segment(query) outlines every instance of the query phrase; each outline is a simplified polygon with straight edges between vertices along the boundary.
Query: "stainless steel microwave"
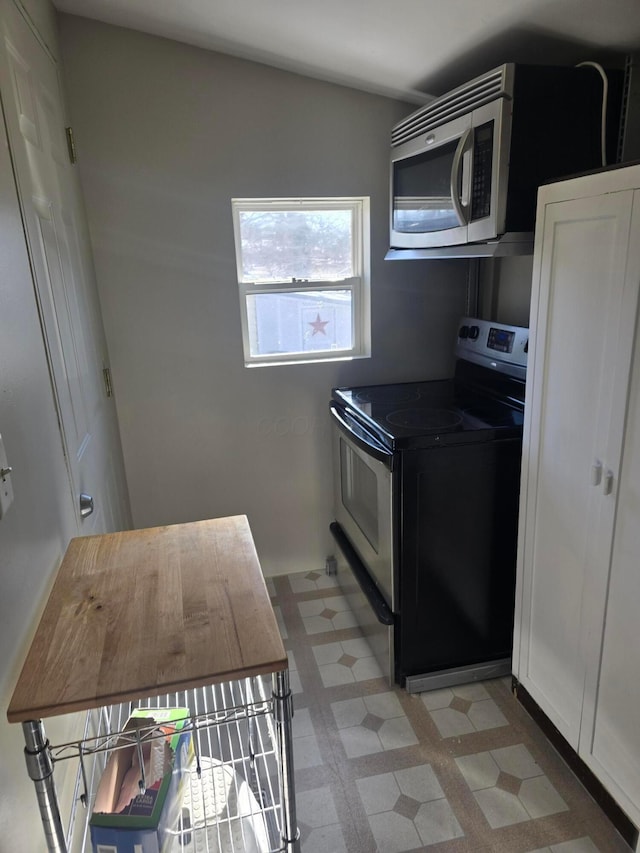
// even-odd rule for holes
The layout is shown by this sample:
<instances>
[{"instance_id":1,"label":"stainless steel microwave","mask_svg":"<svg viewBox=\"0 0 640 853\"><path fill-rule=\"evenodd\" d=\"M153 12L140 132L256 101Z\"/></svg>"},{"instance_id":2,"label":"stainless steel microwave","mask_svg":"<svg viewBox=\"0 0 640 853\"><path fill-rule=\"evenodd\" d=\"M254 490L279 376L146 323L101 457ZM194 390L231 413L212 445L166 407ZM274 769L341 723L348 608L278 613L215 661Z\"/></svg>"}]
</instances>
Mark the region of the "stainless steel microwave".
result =
<instances>
[{"instance_id":1,"label":"stainless steel microwave","mask_svg":"<svg viewBox=\"0 0 640 853\"><path fill-rule=\"evenodd\" d=\"M416 249L480 243L495 240L508 232L531 232L534 226L537 187L544 182L599 167L607 159L603 147L603 80L599 66L588 65L566 68L505 64L438 98L404 119L392 131L391 172L391 249ZM615 151L620 113L620 98L610 84L609 104L605 104L607 144Z\"/></svg>"}]
</instances>

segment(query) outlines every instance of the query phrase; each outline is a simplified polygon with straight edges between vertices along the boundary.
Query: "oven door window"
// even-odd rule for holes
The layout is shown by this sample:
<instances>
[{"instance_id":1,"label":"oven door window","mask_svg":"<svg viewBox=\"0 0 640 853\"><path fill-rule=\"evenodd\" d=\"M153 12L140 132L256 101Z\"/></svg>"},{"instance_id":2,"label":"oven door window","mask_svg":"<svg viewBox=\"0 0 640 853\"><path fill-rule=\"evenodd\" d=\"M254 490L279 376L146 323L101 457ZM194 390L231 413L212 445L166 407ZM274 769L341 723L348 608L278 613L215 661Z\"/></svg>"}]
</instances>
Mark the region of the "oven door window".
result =
<instances>
[{"instance_id":1,"label":"oven door window","mask_svg":"<svg viewBox=\"0 0 640 853\"><path fill-rule=\"evenodd\" d=\"M407 233L430 233L454 228L463 224L456 211L452 197L451 180L455 155L460 140L456 139L433 149L393 162L393 229L398 232ZM458 191L460 195L462 187L460 174Z\"/></svg>"},{"instance_id":2,"label":"oven door window","mask_svg":"<svg viewBox=\"0 0 640 853\"><path fill-rule=\"evenodd\" d=\"M376 474L353 450L345 441L340 439L340 461L341 495L342 503L377 554L379 551L378 489Z\"/></svg>"}]
</instances>

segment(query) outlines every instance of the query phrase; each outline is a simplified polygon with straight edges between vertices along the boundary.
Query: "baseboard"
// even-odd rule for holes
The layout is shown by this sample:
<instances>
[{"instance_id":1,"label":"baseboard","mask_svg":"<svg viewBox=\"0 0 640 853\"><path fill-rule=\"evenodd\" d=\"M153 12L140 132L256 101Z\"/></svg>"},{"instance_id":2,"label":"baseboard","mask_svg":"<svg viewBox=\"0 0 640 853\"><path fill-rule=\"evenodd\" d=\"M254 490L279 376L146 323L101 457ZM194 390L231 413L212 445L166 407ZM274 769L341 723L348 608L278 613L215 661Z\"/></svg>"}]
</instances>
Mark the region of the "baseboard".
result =
<instances>
[{"instance_id":1,"label":"baseboard","mask_svg":"<svg viewBox=\"0 0 640 853\"><path fill-rule=\"evenodd\" d=\"M570 768L612 823L629 846L635 850L638 843L639 833L635 826L620 807L611 795L566 740L517 679L512 677L512 688L514 695L536 723Z\"/></svg>"}]
</instances>

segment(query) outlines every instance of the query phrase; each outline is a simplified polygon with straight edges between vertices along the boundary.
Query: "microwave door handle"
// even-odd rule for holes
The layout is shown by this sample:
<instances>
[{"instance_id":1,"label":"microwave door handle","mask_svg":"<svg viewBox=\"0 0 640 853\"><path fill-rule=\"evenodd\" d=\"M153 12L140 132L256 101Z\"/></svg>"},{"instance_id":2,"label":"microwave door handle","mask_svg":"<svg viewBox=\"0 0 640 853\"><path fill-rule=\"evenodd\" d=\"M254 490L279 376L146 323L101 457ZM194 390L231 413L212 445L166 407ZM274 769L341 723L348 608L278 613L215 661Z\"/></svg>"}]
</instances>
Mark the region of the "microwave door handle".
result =
<instances>
[{"instance_id":1,"label":"microwave door handle","mask_svg":"<svg viewBox=\"0 0 640 853\"><path fill-rule=\"evenodd\" d=\"M463 195L468 201L464 202L459 193L458 188L460 172L464 163L464 156L470 149L472 138L472 129L468 128L461 137L455 153L452 165L450 189L452 202L456 213L462 226L468 224L469 213L468 194L463 186Z\"/></svg>"}]
</instances>

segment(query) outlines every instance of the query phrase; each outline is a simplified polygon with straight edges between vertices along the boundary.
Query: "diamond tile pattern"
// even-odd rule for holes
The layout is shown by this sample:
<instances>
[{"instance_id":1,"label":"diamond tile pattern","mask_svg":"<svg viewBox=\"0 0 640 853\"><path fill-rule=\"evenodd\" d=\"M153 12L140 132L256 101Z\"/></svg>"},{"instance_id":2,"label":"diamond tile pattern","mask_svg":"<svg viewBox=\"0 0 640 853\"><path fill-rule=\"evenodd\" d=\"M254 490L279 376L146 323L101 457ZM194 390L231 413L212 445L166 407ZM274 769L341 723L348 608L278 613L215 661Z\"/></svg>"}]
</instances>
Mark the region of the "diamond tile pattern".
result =
<instances>
[{"instance_id":1,"label":"diamond tile pattern","mask_svg":"<svg viewBox=\"0 0 640 853\"><path fill-rule=\"evenodd\" d=\"M332 610L329 608L325 608L319 615L323 618L328 620L332 620L337 614L337 612Z\"/></svg>"},{"instance_id":2,"label":"diamond tile pattern","mask_svg":"<svg viewBox=\"0 0 640 853\"><path fill-rule=\"evenodd\" d=\"M494 829L528 820L567 811L568 807L523 743L457 759L458 766L490 826Z\"/></svg>"},{"instance_id":3,"label":"diamond tile pattern","mask_svg":"<svg viewBox=\"0 0 640 853\"><path fill-rule=\"evenodd\" d=\"M378 732L382 727L384 723L384 720L372 714L367 714L363 720L361 724L363 727L375 732Z\"/></svg>"},{"instance_id":4,"label":"diamond tile pattern","mask_svg":"<svg viewBox=\"0 0 640 853\"><path fill-rule=\"evenodd\" d=\"M476 732L498 728L507 725L507 720L495 701L481 682L423 693L421 698L442 737L458 737Z\"/></svg>"},{"instance_id":5,"label":"diamond tile pattern","mask_svg":"<svg viewBox=\"0 0 640 853\"><path fill-rule=\"evenodd\" d=\"M449 707L455 711L461 714L468 714L472 707L472 702L461 697L454 695L450 704Z\"/></svg>"},{"instance_id":6,"label":"diamond tile pattern","mask_svg":"<svg viewBox=\"0 0 640 853\"><path fill-rule=\"evenodd\" d=\"M394 806L393 811L402 816L410 820L414 821L420 810L421 804L420 802L401 793Z\"/></svg>"},{"instance_id":7,"label":"diamond tile pattern","mask_svg":"<svg viewBox=\"0 0 640 853\"><path fill-rule=\"evenodd\" d=\"M631 853L629 847L566 766L510 692L508 679L459 685L414 696L388 684L381 667L360 630L335 578L317 570L269 580L268 585L289 659L294 708L294 754L297 808L302 853L412 853L432 850L439 853Z\"/></svg>"},{"instance_id":8,"label":"diamond tile pattern","mask_svg":"<svg viewBox=\"0 0 640 853\"><path fill-rule=\"evenodd\" d=\"M517 796L520 790L522 781L507 773L501 771L496 782L495 787L503 791L513 794Z\"/></svg>"}]
</instances>

